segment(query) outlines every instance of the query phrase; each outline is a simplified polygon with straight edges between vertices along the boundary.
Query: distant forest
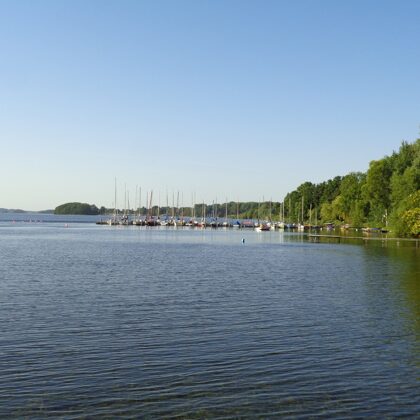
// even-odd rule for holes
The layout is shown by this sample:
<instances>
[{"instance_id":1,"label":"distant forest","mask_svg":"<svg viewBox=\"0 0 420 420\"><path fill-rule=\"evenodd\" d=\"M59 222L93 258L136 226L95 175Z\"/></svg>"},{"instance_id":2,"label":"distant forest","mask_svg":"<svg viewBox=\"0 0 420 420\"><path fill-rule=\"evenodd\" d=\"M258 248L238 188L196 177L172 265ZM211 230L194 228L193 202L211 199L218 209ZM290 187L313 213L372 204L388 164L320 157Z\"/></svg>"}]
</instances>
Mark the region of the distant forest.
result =
<instances>
[{"instance_id":1,"label":"distant forest","mask_svg":"<svg viewBox=\"0 0 420 420\"><path fill-rule=\"evenodd\" d=\"M303 212L303 222L313 221L315 216L323 223L330 222L350 225L356 227L366 226L391 227L394 232L400 235L412 235L416 236L420 234L420 138L413 143L403 142L398 151L381 159L370 162L369 168L366 173L354 172L317 184L306 182L302 184L294 191L287 194L284 200L286 219L295 221L302 220Z\"/></svg>"},{"instance_id":2,"label":"distant forest","mask_svg":"<svg viewBox=\"0 0 420 420\"><path fill-rule=\"evenodd\" d=\"M59 206L54 209L54 214L62 214L83 215L98 215L100 212L96 205L84 203L76 202L69 202L71 203L66 203Z\"/></svg>"},{"instance_id":3,"label":"distant forest","mask_svg":"<svg viewBox=\"0 0 420 420\"><path fill-rule=\"evenodd\" d=\"M194 208L188 207L179 208L154 206L150 209L143 208L135 210L140 214L154 216L166 214L177 217L211 217L224 218L227 214L229 218L276 220L282 220L288 223L322 224L329 223L359 227L367 226L391 228L397 235L416 236L420 235L420 138L413 143L402 142L399 150L391 155L371 162L366 173L354 172L316 184L305 182L287 194L283 202L236 202L204 204L196 204ZM115 210L84 203L68 203L55 209L56 214L108 214ZM132 214L134 210L126 211Z\"/></svg>"}]
</instances>

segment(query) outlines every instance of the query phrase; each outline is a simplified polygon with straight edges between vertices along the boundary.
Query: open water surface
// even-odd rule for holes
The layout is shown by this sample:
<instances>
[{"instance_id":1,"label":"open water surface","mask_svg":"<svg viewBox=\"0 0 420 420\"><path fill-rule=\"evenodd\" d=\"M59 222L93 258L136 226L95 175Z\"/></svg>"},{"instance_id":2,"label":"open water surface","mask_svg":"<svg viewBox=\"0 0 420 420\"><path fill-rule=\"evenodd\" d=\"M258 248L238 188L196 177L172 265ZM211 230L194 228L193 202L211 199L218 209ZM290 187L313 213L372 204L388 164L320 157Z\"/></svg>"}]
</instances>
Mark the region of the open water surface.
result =
<instances>
[{"instance_id":1,"label":"open water surface","mask_svg":"<svg viewBox=\"0 0 420 420\"><path fill-rule=\"evenodd\" d=\"M308 243L301 236L274 231L268 232L98 226L85 223L62 223L60 218L57 223L24 223L0 222L0 417L5 418L185 418L297 418L330 417L335 418L417 416L420 411L420 249Z\"/></svg>"}]
</instances>

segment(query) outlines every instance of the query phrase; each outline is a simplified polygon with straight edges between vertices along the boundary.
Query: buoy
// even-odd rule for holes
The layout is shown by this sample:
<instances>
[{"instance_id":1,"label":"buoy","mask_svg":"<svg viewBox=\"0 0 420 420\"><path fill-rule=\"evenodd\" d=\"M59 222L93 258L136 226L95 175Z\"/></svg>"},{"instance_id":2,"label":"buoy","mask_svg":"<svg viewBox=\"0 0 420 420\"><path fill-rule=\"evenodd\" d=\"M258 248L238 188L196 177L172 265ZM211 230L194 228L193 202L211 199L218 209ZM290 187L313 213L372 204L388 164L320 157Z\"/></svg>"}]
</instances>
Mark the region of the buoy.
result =
<instances>
[{"instance_id":1,"label":"buoy","mask_svg":"<svg viewBox=\"0 0 420 420\"><path fill-rule=\"evenodd\" d=\"M245 238L242 238L242 243L245 243Z\"/></svg>"}]
</instances>

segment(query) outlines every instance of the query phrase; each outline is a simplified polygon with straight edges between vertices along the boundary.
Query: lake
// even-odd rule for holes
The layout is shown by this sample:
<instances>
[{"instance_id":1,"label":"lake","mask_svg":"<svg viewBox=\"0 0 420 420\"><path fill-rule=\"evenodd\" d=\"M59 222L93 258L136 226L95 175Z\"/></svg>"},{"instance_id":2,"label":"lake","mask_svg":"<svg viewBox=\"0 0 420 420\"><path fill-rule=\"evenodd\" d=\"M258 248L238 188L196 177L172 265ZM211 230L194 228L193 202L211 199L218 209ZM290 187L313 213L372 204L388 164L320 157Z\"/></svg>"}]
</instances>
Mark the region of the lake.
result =
<instances>
[{"instance_id":1,"label":"lake","mask_svg":"<svg viewBox=\"0 0 420 420\"><path fill-rule=\"evenodd\" d=\"M9 418L180 418L286 418L329 417L335 418L416 416L420 411L420 249L347 244L309 243L302 234L275 231L265 232L227 230L96 226L92 218L47 216L9 215L0 219L0 417Z\"/></svg>"}]
</instances>

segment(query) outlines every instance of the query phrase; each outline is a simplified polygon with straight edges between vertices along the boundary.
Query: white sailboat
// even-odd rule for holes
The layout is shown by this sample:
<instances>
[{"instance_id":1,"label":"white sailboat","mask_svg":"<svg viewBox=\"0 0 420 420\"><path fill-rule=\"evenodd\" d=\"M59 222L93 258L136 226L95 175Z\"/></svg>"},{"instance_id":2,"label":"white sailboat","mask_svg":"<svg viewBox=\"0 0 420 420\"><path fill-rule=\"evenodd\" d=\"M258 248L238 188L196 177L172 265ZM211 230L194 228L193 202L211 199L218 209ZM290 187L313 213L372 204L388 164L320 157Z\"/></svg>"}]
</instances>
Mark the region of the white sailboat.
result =
<instances>
[{"instance_id":1,"label":"white sailboat","mask_svg":"<svg viewBox=\"0 0 420 420\"><path fill-rule=\"evenodd\" d=\"M117 186L116 179L115 177L114 198L114 212L112 218L108 220L108 225L115 225L119 224L117 206Z\"/></svg>"}]
</instances>

